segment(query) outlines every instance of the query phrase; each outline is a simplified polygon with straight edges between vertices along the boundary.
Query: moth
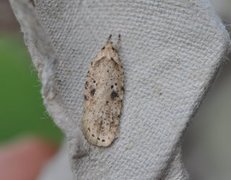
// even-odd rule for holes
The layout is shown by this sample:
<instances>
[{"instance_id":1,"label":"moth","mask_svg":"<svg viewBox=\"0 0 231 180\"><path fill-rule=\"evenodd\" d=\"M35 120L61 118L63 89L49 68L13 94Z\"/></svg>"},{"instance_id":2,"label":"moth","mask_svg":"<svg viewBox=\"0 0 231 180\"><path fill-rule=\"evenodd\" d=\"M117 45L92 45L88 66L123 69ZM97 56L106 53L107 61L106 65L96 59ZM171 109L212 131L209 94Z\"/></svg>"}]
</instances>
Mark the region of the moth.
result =
<instances>
[{"instance_id":1,"label":"moth","mask_svg":"<svg viewBox=\"0 0 231 180\"><path fill-rule=\"evenodd\" d=\"M120 34L118 40L117 45L113 45L111 38L112 36L110 35L106 43L98 53L96 57L92 61L90 64L85 84L84 97L84 113L82 122L82 126L83 133L88 142L93 145L104 147L110 146L117 136L120 120L122 108L124 92L124 73L122 64L120 60L118 52L119 48L120 40Z\"/></svg>"}]
</instances>

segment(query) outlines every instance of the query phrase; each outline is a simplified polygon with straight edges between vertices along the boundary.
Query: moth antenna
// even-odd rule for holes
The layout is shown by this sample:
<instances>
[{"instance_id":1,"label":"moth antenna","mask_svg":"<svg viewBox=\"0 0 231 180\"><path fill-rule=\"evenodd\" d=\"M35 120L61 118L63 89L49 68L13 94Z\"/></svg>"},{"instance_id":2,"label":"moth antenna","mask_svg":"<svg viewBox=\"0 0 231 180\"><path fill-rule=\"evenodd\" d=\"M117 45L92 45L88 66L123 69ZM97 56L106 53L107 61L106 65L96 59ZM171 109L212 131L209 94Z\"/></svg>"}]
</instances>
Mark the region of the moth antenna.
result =
<instances>
[{"instance_id":1,"label":"moth antenna","mask_svg":"<svg viewBox=\"0 0 231 180\"><path fill-rule=\"evenodd\" d=\"M121 33L120 35L119 33L118 38L116 45L116 48L118 51L121 46Z\"/></svg>"},{"instance_id":2,"label":"moth antenna","mask_svg":"<svg viewBox=\"0 0 231 180\"><path fill-rule=\"evenodd\" d=\"M112 34L110 34L108 38L107 43L111 42Z\"/></svg>"},{"instance_id":3,"label":"moth antenna","mask_svg":"<svg viewBox=\"0 0 231 180\"><path fill-rule=\"evenodd\" d=\"M119 34L118 37L118 41L121 41L121 34Z\"/></svg>"}]
</instances>

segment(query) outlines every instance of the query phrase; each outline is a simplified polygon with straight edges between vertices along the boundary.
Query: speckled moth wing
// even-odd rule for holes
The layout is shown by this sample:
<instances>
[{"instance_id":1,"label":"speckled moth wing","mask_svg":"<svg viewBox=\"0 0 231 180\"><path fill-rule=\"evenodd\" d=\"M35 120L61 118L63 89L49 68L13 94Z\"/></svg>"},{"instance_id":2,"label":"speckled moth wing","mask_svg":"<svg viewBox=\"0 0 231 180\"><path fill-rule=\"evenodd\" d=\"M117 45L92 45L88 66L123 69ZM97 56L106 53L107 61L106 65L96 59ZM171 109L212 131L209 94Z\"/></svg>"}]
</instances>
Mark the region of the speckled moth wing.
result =
<instances>
[{"instance_id":1,"label":"speckled moth wing","mask_svg":"<svg viewBox=\"0 0 231 180\"><path fill-rule=\"evenodd\" d=\"M123 100L124 88L124 78L123 67L119 58L118 52L109 38L106 44L101 50L93 61L91 62L85 83L84 102L83 130L85 136L89 143L98 146L102 146L106 147L110 145L116 137L120 120L121 113Z\"/></svg>"}]
</instances>

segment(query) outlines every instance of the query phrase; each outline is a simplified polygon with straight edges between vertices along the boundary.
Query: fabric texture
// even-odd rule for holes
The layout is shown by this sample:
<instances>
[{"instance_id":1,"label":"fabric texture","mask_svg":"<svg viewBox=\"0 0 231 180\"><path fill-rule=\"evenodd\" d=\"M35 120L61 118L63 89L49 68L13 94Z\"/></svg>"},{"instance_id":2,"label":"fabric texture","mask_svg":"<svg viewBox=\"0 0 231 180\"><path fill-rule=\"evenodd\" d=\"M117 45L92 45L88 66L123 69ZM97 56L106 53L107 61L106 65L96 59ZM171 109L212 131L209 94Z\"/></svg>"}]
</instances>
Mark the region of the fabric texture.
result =
<instances>
[{"instance_id":1,"label":"fabric texture","mask_svg":"<svg viewBox=\"0 0 231 180\"><path fill-rule=\"evenodd\" d=\"M133 179L172 179L183 180L189 178L181 159L181 139L187 123L194 114L221 63L229 42L228 34L208 1L204 0L120 0L116 1L108 0L97 1L91 0L73 0L65 1L59 0L39 1L19 0L10 0L13 10L21 25L25 40L42 83L42 93L46 107L56 123L66 135L73 172L75 179ZM111 33L115 42L121 33L121 48L119 52L125 73L125 95L123 112L121 119L119 137L109 148L99 148L88 144L82 134L81 129L81 120L83 112L83 93L85 80L89 63L101 48Z\"/></svg>"}]
</instances>

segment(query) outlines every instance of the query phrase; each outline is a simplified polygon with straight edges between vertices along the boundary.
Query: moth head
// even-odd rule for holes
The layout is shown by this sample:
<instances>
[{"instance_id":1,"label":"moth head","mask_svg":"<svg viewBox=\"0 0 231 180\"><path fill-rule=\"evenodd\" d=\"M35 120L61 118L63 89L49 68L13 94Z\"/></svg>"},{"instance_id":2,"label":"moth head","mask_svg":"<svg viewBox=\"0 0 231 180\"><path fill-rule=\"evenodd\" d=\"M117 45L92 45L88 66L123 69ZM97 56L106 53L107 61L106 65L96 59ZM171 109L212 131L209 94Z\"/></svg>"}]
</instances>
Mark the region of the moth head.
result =
<instances>
[{"instance_id":1,"label":"moth head","mask_svg":"<svg viewBox=\"0 0 231 180\"><path fill-rule=\"evenodd\" d=\"M115 54L118 50L120 45L121 37L121 36L119 33L118 37L118 41L116 45L113 45L113 43L111 39L112 39L112 35L109 35L108 39L105 46L101 49L104 50L106 50L113 53L114 52Z\"/></svg>"},{"instance_id":2,"label":"moth head","mask_svg":"<svg viewBox=\"0 0 231 180\"><path fill-rule=\"evenodd\" d=\"M105 56L109 59L118 59L118 52L120 45L120 34L119 36L117 44L114 45L111 39L111 35L110 35L105 45L105 46L102 47L100 54L100 56Z\"/></svg>"},{"instance_id":3,"label":"moth head","mask_svg":"<svg viewBox=\"0 0 231 180\"><path fill-rule=\"evenodd\" d=\"M112 41L107 42L106 45L101 49L104 51L106 51L110 53L111 54L117 53L117 48L114 46Z\"/></svg>"}]
</instances>

